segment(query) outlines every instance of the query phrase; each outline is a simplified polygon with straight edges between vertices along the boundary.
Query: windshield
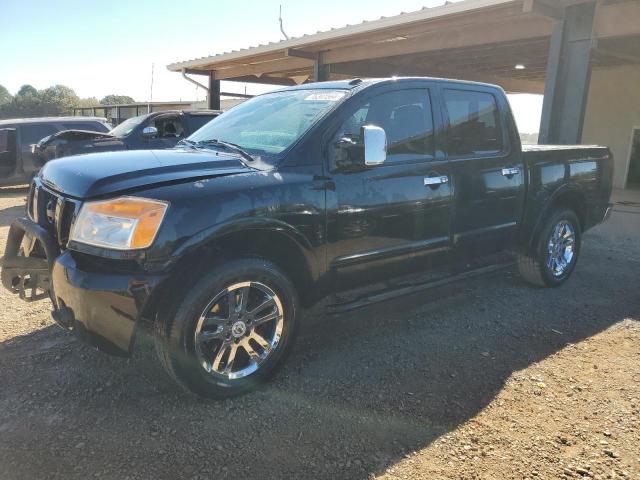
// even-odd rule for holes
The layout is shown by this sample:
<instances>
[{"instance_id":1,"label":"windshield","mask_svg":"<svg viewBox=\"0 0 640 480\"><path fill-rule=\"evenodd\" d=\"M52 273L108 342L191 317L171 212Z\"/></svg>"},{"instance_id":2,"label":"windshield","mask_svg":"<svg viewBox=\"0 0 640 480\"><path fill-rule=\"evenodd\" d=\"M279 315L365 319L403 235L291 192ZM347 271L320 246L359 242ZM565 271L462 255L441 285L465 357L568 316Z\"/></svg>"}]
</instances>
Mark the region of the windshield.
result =
<instances>
[{"instance_id":1,"label":"windshield","mask_svg":"<svg viewBox=\"0 0 640 480\"><path fill-rule=\"evenodd\" d=\"M129 135L135 128L138 125L148 116L146 115L140 115L142 116L133 117L126 120L108 132L117 137L123 137Z\"/></svg>"},{"instance_id":2,"label":"windshield","mask_svg":"<svg viewBox=\"0 0 640 480\"><path fill-rule=\"evenodd\" d=\"M281 153L293 144L315 123L338 103L347 94L345 90L314 89L316 90L293 90L271 93L252 98L214 119L190 136L188 140L195 142L204 142L217 140L236 145L254 155L272 156Z\"/></svg>"}]
</instances>

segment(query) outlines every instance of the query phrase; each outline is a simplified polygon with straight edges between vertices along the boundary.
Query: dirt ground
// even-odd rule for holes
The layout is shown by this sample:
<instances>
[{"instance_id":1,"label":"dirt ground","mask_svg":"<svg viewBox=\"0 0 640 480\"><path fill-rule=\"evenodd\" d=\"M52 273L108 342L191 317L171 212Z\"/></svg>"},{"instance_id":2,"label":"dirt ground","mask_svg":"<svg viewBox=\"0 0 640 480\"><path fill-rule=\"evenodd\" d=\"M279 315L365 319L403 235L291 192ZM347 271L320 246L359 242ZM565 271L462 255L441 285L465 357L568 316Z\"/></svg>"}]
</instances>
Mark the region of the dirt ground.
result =
<instances>
[{"instance_id":1,"label":"dirt ground","mask_svg":"<svg viewBox=\"0 0 640 480\"><path fill-rule=\"evenodd\" d=\"M570 283L554 291L529 288L510 270L427 294L416 295L344 315L325 317L320 311L308 312L296 349L269 387L238 399L219 402L201 400L177 390L154 361L153 352L144 348L129 360L109 357L83 345L51 322L47 303L25 304L3 290L0 296L0 479L80 478L141 479L295 478L358 479L475 479L640 478L640 193L618 192L616 209L610 221L586 234L581 260ZM10 220L22 213L25 189L0 190L0 243L3 251Z\"/></svg>"}]
</instances>

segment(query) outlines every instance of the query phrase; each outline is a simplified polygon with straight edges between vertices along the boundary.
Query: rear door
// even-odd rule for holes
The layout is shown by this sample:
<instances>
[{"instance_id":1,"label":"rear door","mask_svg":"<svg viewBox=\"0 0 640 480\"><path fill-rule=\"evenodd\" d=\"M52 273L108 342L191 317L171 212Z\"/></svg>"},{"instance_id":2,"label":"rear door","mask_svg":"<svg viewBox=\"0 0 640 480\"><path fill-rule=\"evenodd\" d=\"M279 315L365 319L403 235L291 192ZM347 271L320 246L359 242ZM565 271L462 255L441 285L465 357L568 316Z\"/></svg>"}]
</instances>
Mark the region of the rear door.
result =
<instances>
[{"instance_id":1,"label":"rear door","mask_svg":"<svg viewBox=\"0 0 640 480\"><path fill-rule=\"evenodd\" d=\"M0 177L7 177L13 175L15 171L17 159L16 142L16 128L0 128Z\"/></svg>"},{"instance_id":2,"label":"rear door","mask_svg":"<svg viewBox=\"0 0 640 480\"><path fill-rule=\"evenodd\" d=\"M441 121L438 109L433 108L435 95L429 84L419 82L414 89L395 84L366 91L353 99L342 115L340 124L332 135L327 147L330 159L328 168L335 188L327 191L328 234L328 265L336 276L338 289L398 275L428 266L449 249L450 239L451 188L448 180L447 163L441 160L436 134ZM383 128L387 135L387 158L383 165L351 171L340 167L340 144L361 145L363 125L374 125Z\"/></svg>"},{"instance_id":3,"label":"rear door","mask_svg":"<svg viewBox=\"0 0 640 480\"><path fill-rule=\"evenodd\" d=\"M454 215L452 226L454 246L459 250L475 255L497 251L509 245L514 237L522 211L525 193L524 184L525 172L519 142L512 139L514 130L506 97L495 89L472 85L442 84L441 95L443 103L443 115L447 124L447 150L453 189Z\"/></svg>"}]
</instances>

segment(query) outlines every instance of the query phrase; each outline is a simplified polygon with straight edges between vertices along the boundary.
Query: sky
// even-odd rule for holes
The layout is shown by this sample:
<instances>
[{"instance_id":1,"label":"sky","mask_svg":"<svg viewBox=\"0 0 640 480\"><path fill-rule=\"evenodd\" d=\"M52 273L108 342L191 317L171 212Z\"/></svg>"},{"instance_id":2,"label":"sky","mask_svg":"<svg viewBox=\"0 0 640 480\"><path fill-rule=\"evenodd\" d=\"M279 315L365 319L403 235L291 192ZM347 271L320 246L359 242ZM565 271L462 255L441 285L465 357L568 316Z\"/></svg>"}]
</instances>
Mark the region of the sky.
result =
<instances>
[{"instance_id":1,"label":"sky","mask_svg":"<svg viewBox=\"0 0 640 480\"><path fill-rule=\"evenodd\" d=\"M444 4L444 0L351 0L325 0L318 2L283 0L112 0L108 2L89 0L0 0L2 14L0 18L0 44L3 48L0 70L0 82L13 94L25 83L40 89L57 84L69 85L79 96L101 98L108 94L129 95L137 101L149 101L151 94L151 77L153 68L153 101L203 100L207 93L165 68L167 64L283 39L278 22L279 8L282 4L284 28L288 36L296 36L406 12ZM535 132L538 128L541 103L539 96L519 95L511 98L519 127L526 132ZM265 91L265 87L223 81L222 91L253 94Z\"/></svg>"}]
</instances>

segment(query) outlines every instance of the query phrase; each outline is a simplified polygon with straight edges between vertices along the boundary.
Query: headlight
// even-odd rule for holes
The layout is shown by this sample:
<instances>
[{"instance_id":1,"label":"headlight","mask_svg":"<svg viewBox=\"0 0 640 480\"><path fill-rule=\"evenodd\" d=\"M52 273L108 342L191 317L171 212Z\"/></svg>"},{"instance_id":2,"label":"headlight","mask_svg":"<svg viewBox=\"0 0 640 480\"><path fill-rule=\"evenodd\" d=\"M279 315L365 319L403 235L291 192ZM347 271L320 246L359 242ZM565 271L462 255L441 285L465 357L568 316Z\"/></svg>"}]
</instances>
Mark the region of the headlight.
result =
<instances>
[{"instance_id":1,"label":"headlight","mask_svg":"<svg viewBox=\"0 0 640 480\"><path fill-rule=\"evenodd\" d=\"M83 203L70 236L70 240L91 245L121 250L139 249L149 247L154 241L168 206L166 202L135 197L122 197L111 200Z\"/></svg>"}]
</instances>

